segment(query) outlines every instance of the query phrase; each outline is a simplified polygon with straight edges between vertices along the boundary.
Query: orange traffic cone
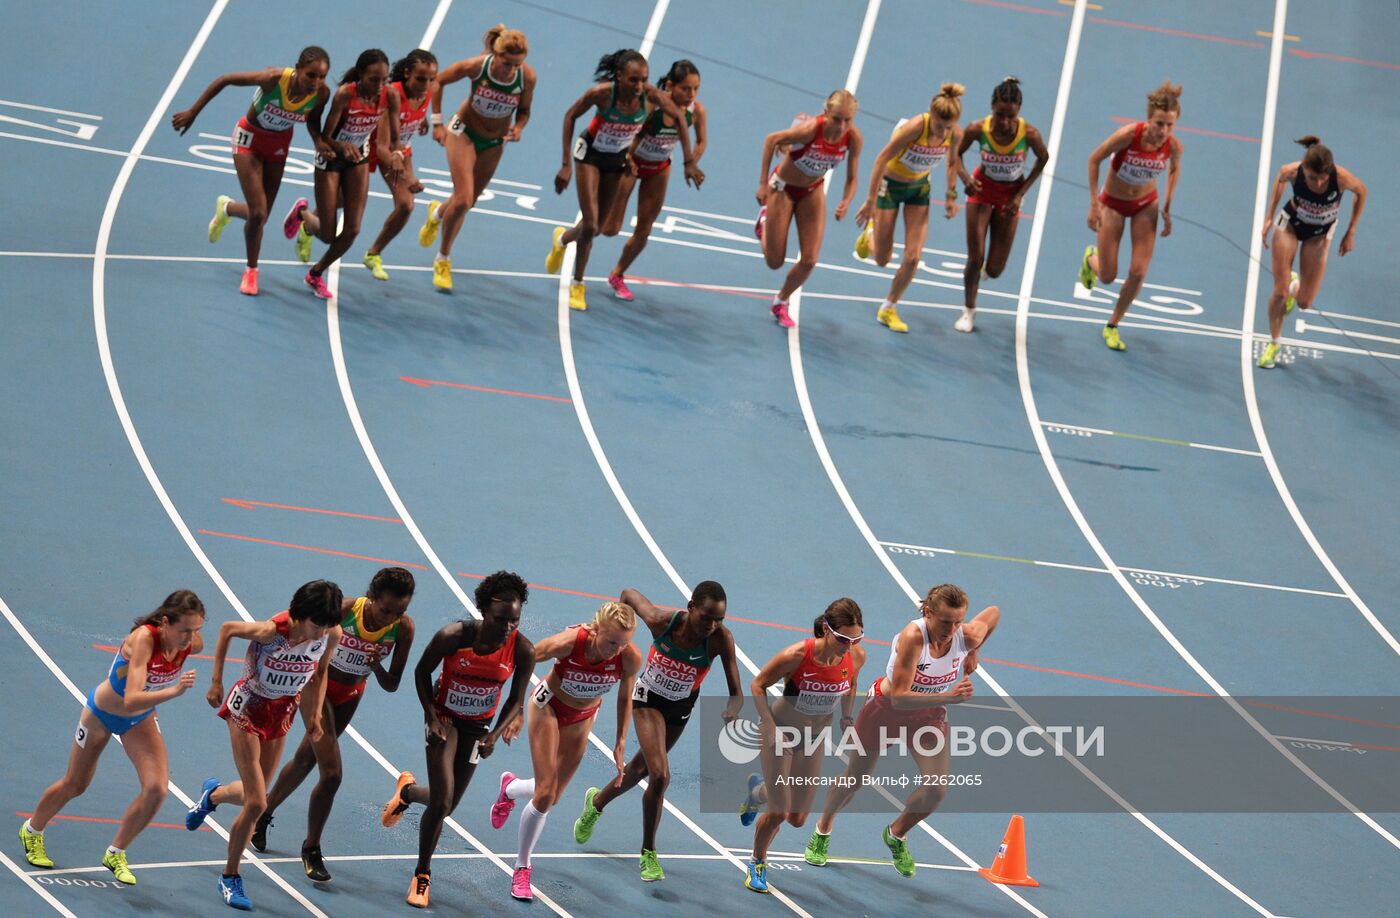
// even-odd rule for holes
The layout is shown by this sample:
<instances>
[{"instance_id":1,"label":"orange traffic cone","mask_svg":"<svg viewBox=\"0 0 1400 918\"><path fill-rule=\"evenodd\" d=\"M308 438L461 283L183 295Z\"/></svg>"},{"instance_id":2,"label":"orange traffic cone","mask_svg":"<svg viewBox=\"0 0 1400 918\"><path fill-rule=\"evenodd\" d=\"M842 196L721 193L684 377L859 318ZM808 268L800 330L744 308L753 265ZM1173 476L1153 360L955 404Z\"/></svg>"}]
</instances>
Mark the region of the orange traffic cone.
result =
<instances>
[{"instance_id":1,"label":"orange traffic cone","mask_svg":"<svg viewBox=\"0 0 1400 918\"><path fill-rule=\"evenodd\" d=\"M1040 883L1027 874L1024 824L1022 816L1013 814L998 852L990 868L979 868L979 873L989 881L997 884L1038 887Z\"/></svg>"}]
</instances>

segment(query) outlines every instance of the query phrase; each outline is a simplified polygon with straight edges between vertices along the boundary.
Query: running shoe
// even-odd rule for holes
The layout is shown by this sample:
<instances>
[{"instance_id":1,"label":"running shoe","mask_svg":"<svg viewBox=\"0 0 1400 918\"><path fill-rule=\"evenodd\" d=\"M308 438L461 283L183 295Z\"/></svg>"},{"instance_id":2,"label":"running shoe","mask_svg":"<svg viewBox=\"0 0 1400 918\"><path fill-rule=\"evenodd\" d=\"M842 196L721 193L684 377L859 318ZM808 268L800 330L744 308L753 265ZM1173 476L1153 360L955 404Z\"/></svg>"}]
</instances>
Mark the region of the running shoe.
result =
<instances>
[{"instance_id":1,"label":"running shoe","mask_svg":"<svg viewBox=\"0 0 1400 918\"><path fill-rule=\"evenodd\" d=\"M210 777L204 781L202 787L202 792L195 805L188 809L185 820L186 828L190 831L196 831L203 823L207 815L215 810L216 806L212 801L212 793L220 786L220 782L215 778Z\"/></svg>"},{"instance_id":2,"label":"running shoe","mask_svg":"<svg viewBox=\"0 0 1400 918\"><path fill-rule=\"evenodd\" d=\"M909 328L899 315L894 305L880 307L877 313L877 321L884 325L894 332L907 333Z\"/></svg>"},{"instance_id":3,"label":"running shoe","mask_svg":"<svg viewBox=\"0 0 1400 918\"><path fill-rule=\"evenodd\" d=\"M511 887L511 894L513 898L523 901L532 901L534 897L530 881L532 867L516 867L513 873Z\"/></svg>"},{"instance_id":4,"label":"running shoe","mask_svg":"<svg viewBox=\"0 0 1400 918\"><path fill-rule=\"evenodd\" d=\"M516 801L507 795L507 786L517 777L514 773L507 771L502 773L500 781L500 790L497 798L490 809L490 823L493 829L499 829L504 825L515 806Z\"/></svg>"},{"instance_id":5,"label":"running shoe","mask_svg":"<svg viewBox=\"0 0 1400 918\"><path fill-rule=\"evenodd\" d=\"M292 239L302 227L303 221L303 210L309 206L309 201L305 198L298 198L284 219L283 229L286 239Z\"/></svg>"},{"instance_id":6,"label":"running shoe","mask_svg":"<svg viewBox=\"0 0 1400 918\"><path fill-rule=\"evenodd\" d=\"M240 293L249 296L256 296L258 293L258 268L249 267L245 269L240 285Z\"/></svg>"},{"instance_id":7,"label":"running shoe","mask_svg":"<svg viewBox=\"0 0 1400 918\"><path fill-rule=\"evenodd\" d=\"M136 878L129 868L125 851L118 852L107 850L102 859L102 865L112 872L116 880L126 885L136 885Z\"/></svg>"},{"instance_id":8,"label":"running shoe","mask_svg":"<svg viewBox=\"0 0 1400 918\"><path fill-rule=\"evenodd\" d=\"M317 883L323 883L331 881L331 876L326 867L320 846L304 846L301 851L301 858L304 870L308 878Z\"/></svg>"},{"instance_id":9,"label":"running shoe","mask_svg":"<svg viewBox=\"0 0 1400 918\"><path fill-rule=\"evenodd\" d=\"M545 263L547 273L556 274L560 271L565 256L565 247L560 241L565 232L565 227L556 227L553 231L551 248Z\"/></svg>"},{"instance_id":10,"label":"running shoe","mask_svg":"<svg viewBox=\"0 0 1400 918\"><path fill-rule=\"evenodd\" d=\"M452 268L450 259L439 256L434 259L433 270L433 286L438 290L444 292L450 292L453 288Z\"/></svg>"},{"instance_id":11,"label":"running shoe","mask_svg":"<svg viewBox=\"0 0 1400 918\"><path fill-rule=\"evenodd\" d=\"M411 882L406 900L409 905L419 908L427 908L429 904L431 879L430 873L419 873L414 876Z\"/></svg>"},{"instance_id":12,"label":"running shoe","mask_svg":"<svg viewBox=\"0 0 1400 918\"><path fill-rule=\"evenodd\" d=\"M377 253L367 252L364 257L363 263L370 271L372 277L377 280L382 281L389 281L389 276L383 265L381 255Z\"/></svg>"},{"instance_id":13,"label":"running shoe","mask_svg":"<svg viewBox=\"0 0 1400 918\"><path fill-rule=\"evenodd\" d=\"M442 205L441 202L435 200L429 203L425 223L420 229L418 237L421 246L425 248L430 247L436 239L442 221L438 215Z\"/></svg>"},{"instance_id":14,"label":"running shoe","mask_svg":"<svg viewBox=\"0 0 1400 918\"><path fill-rule=\"evenodd\" d=\"M828 858L828 851L832 835L824 835L817 831L814 831L804 852L804 860L811 866L826 866Z\"/></svg>"},{"instance_id":15,"label":"running shoe","mask_svg":"<svg viewBox=\"0 0 1400 918\"><path fill-rule=\"evenodd\" d=\"M1291 312L1296 306L1296 298L1300 284L1300 278L1298 272L1290 272L1290 284L1287 289L1287 297L1285 301L1285 314Z\"/></svg>"},{"instance_id":16,"label":"running shoe","mask_svg":"<svg viewBox=\"0 0 1400 918\"><path fill-rule=\"evenodd\" d=\"M608 282L613 291L613 294L616 298L625 302L632 302L635 298L625 282L623 275L616 275L610 274L608 278Z\"/></svg>"},{"instance_id":17,"label":"running shoe","mask_svg":"<svg viewBox=\"0 0 1400 918\"><path fill-rule=\"evenodd\" d=\"M747 889L759 893L767 894L769 890L766 879L767 863L751 861L747 864L747 876L744 884Z\"/></svg>"},{"instance_id":18,"label":"running shoe","mask_svg":"<svg viewBox=\"0 0 1400 918\"><path fill-rule=\"evenodd\" d=\"M219 877L219 891L224 902L235 909L244 910L252 910L252 905L244 889L241 876L236 875L229 877Z\"/></svg>"},{"instance_id":19,"label":"running shoe","mask_svg":"<svg viewBox=\"0 0 1400 918\"><path fill-rule=\"evenodd\" d=\"M873 227L873 219L867 222L858 236L855 243L855 253L857 257L863 260L869 258L870 254L871 235Z\"/></svg>"},{"instance_id":20,"label":"running shoe","mask_svg":"<svg viewBox=\"0 0 1400 918\"><path fill-rule=\"evenodd\" d=\"M1126 349L1126 345L1121 339L1118 328L1109 326L1105 326L1102 332L1102 336L1105 342L1107 347L1116 351L1122 351Z\"/></svg>"},{"instance_id":21,"label":"running shoe","mask_svg":"<svg viewBox=\"0 0 1400 918\"><path fill-rule=\"evenodd\" d=\"M260 853L265 852L267 847L267 832L273 823L273 814L265 812L257 821L249 842L254 849Z\"/></svg>"},{"instance_id":22,"label":"running shoe","mask_svg":"<svg viewBox=\"0 0 1400 918\"><path fill-rule=\"evenodd\" d=\"M313 292L318 297L324 299L329 299L333 298L333 294L329 287L325 283L324 276L309 271L304 279L305 283Z\"/></svg>"},{"instance_id":23,"label":"running shoe","mask_svg":"<svg viewBox=\"0 0 1400 918\"><path fill-rule=\"evenodd\" d=\"M295 251L298 258L302 263L309 263L310 259L313 237L307 232L304 223L298 227L295 236Z\"/></svg>"},{"instance_id":24,"label":"running shoe","mask_svg":"<svg viewBox=\"0 0 1400 918\"><path fill-rule=\"evenodd\" d=\"M21 825L19 836L25 849L26 859L31 865L42 868L54 868L54 863L47 855L45 849L45 842L43 833L33 831L28 828L28 819Z\"/></svg>"},{"instance_id":25,"label":"running shoe","mask_svg":"<svg viewBox=\"0 0 1400 918\"><path fill-rule=\"evenodd\" d=\"M785 302L777 302L771 305L770 311L779 325L785 328L792 328L796 327L796 323L789 314L789 305Z\"/></svg>"},{"instance_id":26,"label":"running shoe","mask_svg":"<svg viewBox=\"0 0 1400 918\"><path fill-rule=\"evenodd\" d=\"M1078 277L1080 284L1088 290L1092 290L1095 286L1096 276L1094 271L1089 262L1090 258L1097 254L1097 246L1090 244L1085 248L1079 271Z\"/></svg>"},{"instance_id":27,"label":"running shoe","mask_svg":"<svg viewBox=\"0 0 1400 918\"><path fill-rule=\"evenodd\" d=\"M757 791L763 784L763 778L758 773L749 773L747 781L747 791L746 796L740 806L738 813L741 825L745 827L751 826L762 809L762 804L758 798Z\"/></svg>"},{"instance_id":28,"label":"running shoe","mask_svg":"<svg viewBox=\"0 0 1400 918\"><path fill-rule=\"evenodd\" d=\"M216 211L208 226L208 238L210 243L217 242L230 219L226 209L232 198L228 195L219 195L216 200Z\"/></svg>"},{"instance_id":29,"label":"running shoe","mask_svg":"<svg viewBox=\"0 0 1400 918\"><path fill-rule=\"evenodd\" d=\"M579 311L584 311L588 308L585 297L586 291L585 283L579 282L571 282L569 288L569 294L568 303L570 308Z\"/></svg>"},{"instance_id":30,"label":"running shoe","mask_svg":"<svg viewBox=\"0 0 1400 918\"><path fill-rule=\"evenodd\" d=\"M1257 362L1258 368L1271 369L1276 366L1276 360L1281 350L1281 345L1275 341L1267 345Z\"/></svg>"},{"instance_id":31,"label":"running shoe","mask_svg":"<svg viewBox=\"0 0 1400 918\"><path fill-rule=\"evenodd\" d=\"M975 310L964 308L962 315L955 321L954 326L955 330L966 333L971 333L974 329L974 314Z\"/></svg>"},{"instance_id":32,"label":"running shoe","mask_svg":"<svg viewBox=\"0 0 1400 918\"><path fill-rule=\"evenodd\" d=\"M914 859L908 850L906 842L902 839L897 838L892 834L887 826L883 832L883 839L892 854L893 863L897 871L904 877L913 877L916 870Z\"/></svg>"},{"instance_id":33,"label":"running shoe","mask_svg":"<svg viewBox=\"0 0 1400 918\"><path fill-rule=\"evenodd\" d=\"M665 880L665 876L655 851L648 849L642 849L640 859L640 876L643 881L650 882Z\"/></svg>"},{"instance_id":34,"label":"running shoe","mask_svg":"<svg viewBox=\"0 0 1400 918\"><path fill-rule=\"evenodd\" d=\"M574 836L576 843L581 844L587 843L601 814L600 810L596 809L593 804L594 798L601 790L597 787L590 787L585 794L584 807L581 815L574 824Z\"/></svg>"},{"instance_id":35,"label":"running shoe","mask_svg":"<svg viewBox=\"0 0 1400 918\"><path fill-rule=\"evenodd\" d=\"M393 794L384 805L381 812L381 824L388 829L395 826L410 805L402 799L403 790L417 782L414 776L410 771L403 771L398 776ZM426 906L426 898L423 905Z\"/></svg>"},{"instance_id":36,"label":"running shoe","mask_svg":"<svg viewBox=\"0 0 1400 918\"><path fill-rule=\"evenodd\" d=\"M760 243L763 238L763 231L766 220L766 204L760 208L760 209L754 225L754 232Z\"/></svg>"}]
</instances>

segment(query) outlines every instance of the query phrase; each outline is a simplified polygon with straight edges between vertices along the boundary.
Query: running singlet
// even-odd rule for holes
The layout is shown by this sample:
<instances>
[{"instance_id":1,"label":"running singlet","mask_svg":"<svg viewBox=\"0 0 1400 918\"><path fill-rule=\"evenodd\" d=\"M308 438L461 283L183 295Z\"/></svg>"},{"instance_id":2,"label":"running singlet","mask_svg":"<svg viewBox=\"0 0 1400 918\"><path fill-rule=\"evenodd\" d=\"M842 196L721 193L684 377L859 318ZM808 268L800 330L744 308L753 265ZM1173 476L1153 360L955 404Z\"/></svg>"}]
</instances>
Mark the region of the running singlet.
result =
<instances>
[{"instance_id":1,"label":"running singlet","mask_svg":"<svg viewBox=\"0 0 1400 918\"><path fill-rule=\"evenodd\" d=\"M1340 213L1342 198L1336 170L1332 171L1327 188L1322 194L1315 193L1308 187L1302 166L1300 164L1292 186L1293 198L1284 205L1285 212L1299 223L1312 227L1322 228L1329 227L1335 223Z\"/></svg>"},{"instance_id":2,"label":"running singlet","mask_svg":"<svg viewBox=\"0 0 1400 918\"><path fill-rule=\"evenodd\" d=\"M277 132L292 130L294 126L305 122L309 113L317 103L318 96L315 91L299 100L291 98L290 85L295 69L287 66L275 87L269 91L265 91L260 87L256 88L252 103L254 125L260 129Z\"/></svg>"},{"instance_id":3,"label":"running singlet","mask_svg":"<svg viewBox=\"0 0 1400 918\"><path fill-rule=\"evenodd\" d=\"M1111 168L1120 180L1129 185L1136 186L1154 184L1159 176L1168 167L1171 150L1170 138L1155 150L1147 150L1142 145L1142 137L1146 124L1141 122L1137 124L1131 143L1125 148L1115 153L1110 162Z\"/></svg>"},{"instance_id":4,"label":"running singlet","mask_svg":"<svg viewBox=\"0 0 1400 918\"><path fill-rule=\"evenodd\" d=\"M553 670L560 678L559 692L574 699L587 700L599 698L609 692L620 680L622 671L621 660L622 650L607 659L594 663L587 660L586 647L591 631L587 626L579 624L574 645L568 657L556 662Z\"/></svg>"},{"instance_id":5,"label":"running singlet","mask_svg":"<svg viewBox=\"0 0 1400 918\"><path fill-rule=\"evenodd\" d=\"M641 137L634 152L634 159L652 162L670 161L674 149L680 140L679 127L667 125L664 111L658 108L648 117L641 130ZM693 124L692 110L688 107L685 111L686 126L688 130Z\"/></svg>"},{"instance_id":6,"label":"running singlet","mask_svg":"<svg viewBox=\"0 0 1400 918\"><path fill-rule=\"evenodd\" d=\"M922 617L916 620L922 636L923 644L916 666L911 692L915 694L940 694L948 691L959 681L961 665L967 654L961 624L955 628L949 650L944 656L936 658L931 655L926 619ZM898 635L892 645L885 678L892 682L899 641ZM877 680L874 687L878 690L881 680Z\"/></svg>"},{"instance_id":7,"label":"running singlet","mask_svg":"<svg viewBox=\"0 0 1400 918\"><path fill-rule=\"evenodd\" d=\"M472 81L471 108L485 119L508 119L514 116L519 105L524 83L523 76L523 65L516 68L515 76L509 83L503 84L496 81L489 74L494 61L494 54L488 54L479 77Z\"/></svg>"},{"instance_id":8,"label":"running singlet","mask_svg":"<svg viewBox=\"0 0 1400 918\"><path fill-rule=\"evenodd\" d=\"M367 149L368 140L378 126L381 114L387 107L388 89L384 86L375 101L368 101L362 98L357 91L352 92L350 100L334 138L349 144L363 152Z\"/></svg>"},{"instance_id":9,"label":"running singlet","mask_svg":"<svg viewBox=\"0 0 1400 918\"><path fill-rule=\"evenodd\" d=\"M789 699L798 714L807 715L830 715L842 697L849 693L852 684L849 651L836 662L825 666L818 664L814 657L815 638L808 638L804 644L804 656L796 671L787 678L783 693L784 697Z\"/></svg>"},{"instance_id":10,"label":"running singlet","mask_svg":"<svg viewBox=\"0 0 1400 918\"><path fill-rule=\"evenodd\" d=\"M683 612L674 613L663 634L655 639L649 650L646 664L638 678L638 684L649 692L671 701L682 701L697 692L710 667L713 658L708 649L708 639L703 645L693 648L676 647L671 635Z\"/></svg>"},{"instance_id":11,"label":"running singlet","mask_svg":"<svg viewBox=\"0 0 1400 918\"><path fill-rule=\"evenodd\" d=\"M515 671L516 640L519 633L513 631L510 638L496 651L480 657L467 645L444 660L442 672L436 684L435 700L440 707L458 718L479 721L489 720L494 714L499 704L502 687Z\"/></svg>"},{"instance_id":12,"label":"running singlet","mask_svg":"<svg viewBox=\"0 0 1400 918\"><path fill-rule=\"evenodd\" d=\"M905 146L894 159L890 160L886 168L887 176L897 181L911 183L926 180L930 174L945 158L949 150L949 141L952 135L951 130L940 145L931 145L929 139L931 119L928 112L922 114L923 127L919 136Z\"/></svg>"},{"instance_id":13,"label":"running singlet","mask_svg":"<svg viewBox=\"0 0 1400 918\"><path fill-rule=\"evenodd\" d=\"M177 651L173 657L167 657L161 647L158 627L147 623L143 628L149 630L153 643L152 653L147 665L145 691L152 691L167 687L174 683L189 652L189 648ZM129 659L123 656L119 646L109 670L108 680L111 687L118 695L124 697L126 693Z\"/></svg>"},{"instance_id":14,"label":"running singlet","mask_svg":"<svg viewBox=\"0 0 1400 918\"><path fill-rule=\"evenodd\" d=\"M629 114L618 111L616 107L617 82L613 81L609 106L593 117L586 131L590 139L590 145L595 152L606 154L624 153L647 119L645 99L640 100L636 111Z\"/></svg>"},{"instance_id":15,"label":"running singlet","mask_svg":"<svg viewBox=\"0 0 1400 918\"><path fill-rule=\"evenodd\" d=\"M982 175L991 180L1004 183L1018 183L1023 179L1028 147L1025 118L1018 118L1017 133L1010 143L1004 146L997 143L992 136L992 117L987 115L982 124L982 130L979 139L981 164L978 170Z\"/></svg>"},{"instance_id":16,"label":"running singlet","mask_svg":"<svg viewBox=\"0 0 1400 918\"><path fill-rule=\"evenodd\" d=\"M826 140L824 136L824 115L816 118L816 133L813 140L801 146L794 145L789 151L789 158L794 166L805 175L815 179L821 179L844 160L847 154L850 131L848 130L834 142Z\"/></svg>"},{"instance_id":17,"label":"running singlet","mask_svg":"<svg viewBox=\"0 0 1400 918\"><path fill-rule=\"evenodd\" d=\"M335 669L363 680L371 673L374 662L389 655L397 638L398 620L383 628L376 631L369 630L364 623L364 611L368 597L359 597L354 600L351 611L341 622L342 636L333 653L332 665Z\"/></svg>"},{"instance_id":18,"label":"running singlet","mask_svg":"<svg viewBox=\"0 0 1400 918\"><path fill-rule=\"evenodd\" d=\"M411 147L412 138L416 135L427 116L431 98L431 93L425 93L419 105L413 106L401 82L391 83L391 88L398 93L400 101L399 128L400 147L406 151Z\"/></svg>"},{"instance_id":19,"label":"running singlet","mask_svg":"<svg viewBox=\"0 0 1400 918\"><path fill-rule=\"evenodd\" d=\"M325 650L327 641L325 636L293 645L288 640L291 622L288 612L284 611L273 617L277 634L270 643L251 642L245 660L244 674L240 682L244 690L266 698L291 698L297 696L312 677Z\"/></svg>"}]
</instances>

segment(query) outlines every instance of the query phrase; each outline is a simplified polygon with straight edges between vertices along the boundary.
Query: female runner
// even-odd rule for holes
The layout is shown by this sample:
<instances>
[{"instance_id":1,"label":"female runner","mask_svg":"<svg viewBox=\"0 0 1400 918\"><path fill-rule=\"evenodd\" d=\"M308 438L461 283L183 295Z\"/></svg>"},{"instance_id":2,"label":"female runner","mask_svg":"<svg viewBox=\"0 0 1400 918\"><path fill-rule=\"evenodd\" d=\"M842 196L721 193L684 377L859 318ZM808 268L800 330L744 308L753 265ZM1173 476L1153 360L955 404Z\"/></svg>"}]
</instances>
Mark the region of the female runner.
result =
<instances>
[{"instance_id":1,"label":"female runner","mask_svg":"<svg viewBox=\"0 0 1400 918\"><path fill-rule=\"evenodd\" d=\"M402 167L396 180L391 180L393 173L389 167L380 170L392 196L393 207L380 232L364 257L364 263L376 280L387 281L389 277L382 264L382 251L405 227L415 205L415 195L424 190L412 169L412 137L427 132L427 115L431 96L430 91L437 77L438 65L436 57L425 49L416 49L395 63L390 73L390 93L398 96L399 114L398 136L402 158ZM378 148L381 139L377 128L370 141L370 172L379 168Z\"/></svg>"}]
</instances>

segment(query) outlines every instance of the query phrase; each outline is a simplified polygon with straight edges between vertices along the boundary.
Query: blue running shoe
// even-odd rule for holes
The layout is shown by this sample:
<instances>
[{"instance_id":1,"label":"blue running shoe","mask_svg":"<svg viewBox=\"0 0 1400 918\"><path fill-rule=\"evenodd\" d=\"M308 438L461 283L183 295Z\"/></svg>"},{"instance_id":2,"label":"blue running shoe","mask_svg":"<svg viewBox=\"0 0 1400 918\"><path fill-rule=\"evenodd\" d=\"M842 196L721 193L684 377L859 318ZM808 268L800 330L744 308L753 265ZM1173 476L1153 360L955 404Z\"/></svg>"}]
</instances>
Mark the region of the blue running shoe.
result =
<instances>
[{"instance_id":1,"label":"blue running shoe","mask_svg":"<svg viewBox=\"0 0 1400 918\"><path fill-rule=\"evenodd\" d=\"M229 877L219 877L219 890L224 902L231 907L242 910L252 910L251 902L245 892L241 876L236 875Z\"/></svg>"},{"instance_id":2,"label":"blue running shoe","mask_svg":"<svg viewBox=\"0 0 1400 918\"><path fill-rule=\"evenodd\" d=\"M191 807L187 812L185 821L186 827L189 831L195 831L201 826L209 813L213 812L216 808L211 799L213 792L222 785L216 778L207 778L202 785L202 792L195 806Z\"/></svg>"},{"instance_id":3,"label":"blue running shoe","mask_svg":"<svg viewBox=\"0 0 1400 918\"><path fill-rule=\"evenodd\" d=\"M746 888L752 891L765 894L769 893L769 888L766 879L767 866L765 862L758 862L750 861L747 866L747 877L745 883Z\"/></svg>"},{"instance_id":4,"label":"blue running shoe","mask_svg":"<svg viewBox=\"0 0 1400 918\"><path fill-rule=\"evenodd\" d=\"M742 827L752 826L762 808L762 803L758 800L757 791L763 784L763 778L756 773L751 773L748 777L747 794L738 811Z\"/></svg>"}]
</instances>

